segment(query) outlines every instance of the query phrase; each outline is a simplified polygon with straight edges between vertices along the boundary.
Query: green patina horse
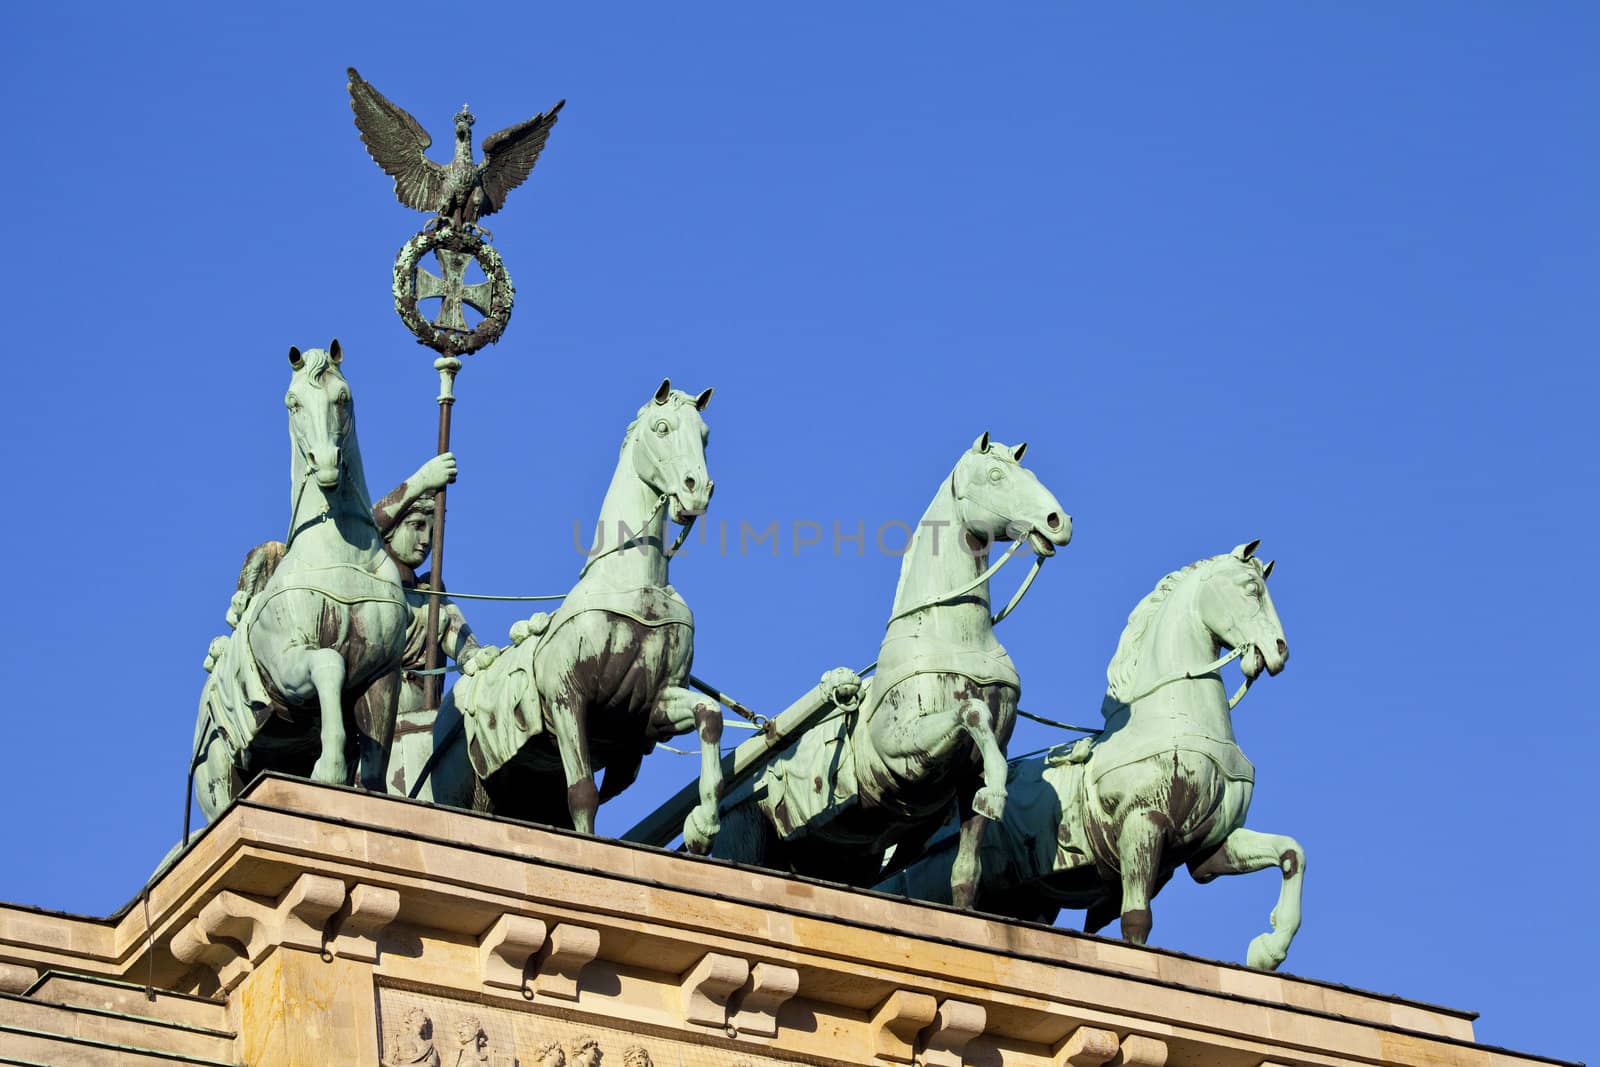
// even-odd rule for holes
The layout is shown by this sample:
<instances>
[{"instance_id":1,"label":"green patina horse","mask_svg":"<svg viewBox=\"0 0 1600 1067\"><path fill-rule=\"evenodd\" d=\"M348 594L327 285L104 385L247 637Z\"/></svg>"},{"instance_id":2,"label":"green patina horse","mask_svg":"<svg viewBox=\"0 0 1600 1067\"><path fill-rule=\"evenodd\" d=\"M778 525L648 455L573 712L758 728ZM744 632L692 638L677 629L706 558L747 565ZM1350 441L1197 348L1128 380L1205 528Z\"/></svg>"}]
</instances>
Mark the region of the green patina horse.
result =
<instances>
[{"instance_id":1,"label":"green patina horse","mask_svg":"<svg viewBox=\"0 0 1600 1067\"><path fill-rule=\"evenodd\" d=\"M1092 933L1120 916L1123 938L1143 944L1151 929L1150 899L1185 863L1196 881L1278 867L1284 875L1269 932L1250 943L1246 961L1255 968L1277 969L1299 926L1305 854L1294 838L1244 829L1255 773L1233 737L1230 701L1219 673L1227 661L1240 657L1247 684L1264 671L1276 675L1285 665L1289 649L1266 583L1273 564L1261 565L1252 543L1166 575L1132 612L1107 672L1106 730L1062 755L1020 762L1012 771L1005 820L986 837L977 908L1024 919L1052 922L1061 907L1089 909L1084 927ZM949 900L947 873L955 862L956 832L952 827L918 863L878 887L929 900ZM1234 650L1219 659L1219 645Z\"/></svg>"},{"instance_id":2,"label":"green patina horse","mask_svg":"<svg viewBox=\"0 0 1600 1067\"><path fill-rule=\"evenodd\" d=\"M289 350L292 378L286 398L292 447L291 518L287 540L258 546L246 561L228 618L236 631L213 642L199 708L195 741L195 787L202 810L213 819L256 773L275 769L341 785L350 782L353 756L363 787L381 792L393 728L400 667L410 613L396 571L374 522L357 439L352 394L340 370L342 352L336 340L327 349Z\"/></svg>"},{"instance_id":3,"label":"green patina horse","mask_svg":"<svg viewBox=\"0 0 1600 1067\"><path fill-rule=\"evenodd\" d=\"M706 852L716 834L722 719L717 704L685 688L693 657L693 616L668 580L669 549L663 541L667 518L682 526L706 510L713 490L703 453L709 430L701 416L710 399L710 388L693 398L663 382L629 427L601 510L596 547L559 609L514 625L510 647L481 649L464 667L464 676L452 689L435 723L434 797L436 801L593 832L596 808L635 780L642 757L660 740L697 730L701 745L700 802L685 821L685 841L692 850ZM603 788L596 788L595 771L604 768Z\"/></svg>"},{"instance_id":4,"label":"green patina horse","mask_svg":"<svg viewBox=\"0 0 1600 1067\"><path fill-rule=\"evenodd\" d=\"M1002 817L1006 804L1006 746L1014 721L1021 680L994 634L988 591L990 544L1024 537L1042 559L1070 541L1072 522L1054 496L1020 463L1027 445L1009 449L984 434L966 451L941 485L906 547L894 604L875 671L857 711L810 729L752 783L729 798L715 855L860 885L876 883L888 850L913 855L955 810L961 823L959 855L949 880L956 901L969 905L979 877L979 845L988 822Z\"/></svg>"}]
</instances>

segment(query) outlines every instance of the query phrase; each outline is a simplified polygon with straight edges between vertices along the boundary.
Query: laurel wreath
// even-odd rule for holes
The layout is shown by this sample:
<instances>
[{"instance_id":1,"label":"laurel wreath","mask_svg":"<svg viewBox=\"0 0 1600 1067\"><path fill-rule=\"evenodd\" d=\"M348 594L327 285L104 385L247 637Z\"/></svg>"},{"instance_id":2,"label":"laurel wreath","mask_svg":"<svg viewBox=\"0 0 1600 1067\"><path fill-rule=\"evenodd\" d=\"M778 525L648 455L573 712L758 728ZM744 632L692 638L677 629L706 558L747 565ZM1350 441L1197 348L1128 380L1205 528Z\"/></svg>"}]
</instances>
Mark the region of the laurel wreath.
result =
<instances>
[{"instance_id":1,"label":"laurel wreath","mask_svg":"<svg viewBox=\"0 0 1600 1067\"><path fill-rule=\"evenodd\" d=\"M498 252L475 233L446 227L418 233L403 246L395 261L393 283L395 309L406 326L422 344L442 354L466 355L498 341L510 318L516 291ZM438 328L419 311L416 290L417 266L422 257L438 248L471 256L491 283L490 309L476 328L466 333Z\"/></svg>"}]
</instances>

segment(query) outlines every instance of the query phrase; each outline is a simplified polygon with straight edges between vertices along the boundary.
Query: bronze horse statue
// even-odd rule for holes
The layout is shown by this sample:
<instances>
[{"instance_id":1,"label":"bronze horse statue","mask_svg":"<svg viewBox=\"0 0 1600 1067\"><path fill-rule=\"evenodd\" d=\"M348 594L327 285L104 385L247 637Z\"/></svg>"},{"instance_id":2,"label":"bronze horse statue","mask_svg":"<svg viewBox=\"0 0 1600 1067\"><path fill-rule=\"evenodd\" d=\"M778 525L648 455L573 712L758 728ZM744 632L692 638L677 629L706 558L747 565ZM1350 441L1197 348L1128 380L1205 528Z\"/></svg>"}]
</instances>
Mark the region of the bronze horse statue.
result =
<instances>
[{"instance_id":1,"label":"bronze horse statue","mask_svg":"<svg viewBox=\"0 0 1600 1067\"><path fill-rule=\"evenodd\" d=\"M959 850L948 880L957 904L968 905L978 885L981 841L987 824L1002 817L1006 806L1006 745L1013 727L1021 680L994 634L988 591L990 545L999 540L1026 539L1041 560L1071 540L1071 520L1054 496L1021 463L1027 445L1007 448L983 433L940 485L909 543L875 672L860 697L860 707L811 728L756 779L729 798L715 856L867 886L878 882L887 854L914 855L955 810L961 823Z\"/></svg>"},{"instance_id":2,"label":"bronze horse statue","mask_svg":"<svg viewBox=\"0 0 1600 1067\"><path fill-rule=\"evenodd\" d=\"M1277 969L1298 929L1305 853L1293 838L1244 828L1253 791L1253 768L1235 741L1230 713L1246 689L1229 698L1219 672L1231 659L1241 659L1247 687L1263 670L1276 675L1285 665L1289 649L1266 583L1274 565L1261 565L1252 542L1226 554L1199 561L1165 576L1132 612L1108 669L1104 732L1077 742L1062 754L1020 762L1011 772L1006 817L986 836L977 908L1022 919L1053 922L1061 908L1086 908L1085 930L1093 933L1120 916L1123 939L1143 944L1152 928L1151 899L1181 866L1198 882L1275 867L1283 873L1279 899L1269 918L1272 929L1251 941L1246 958L1251 967ZM951 827L922 859L877 888L944 902L957 832Z\"/></svg>"},{"instance_id":3,"label":"bronze horse statue","mask_svg":"<svg viewBox=\"0 0 1600 1067\"><path fill-rule=\"evenodd\" d=\"M395 564L386 553L373 516L356 433L353 397L341 370L342 352L337 339L326 349L288 350L292 376L286 397L291 445L291 518L287 540L259 545L246 559L228 616L235 632L213 642L198 711L195 740L195 788L202 811L212 820L261 770L276 770L347 785L354 765L361 786L381 793L393 730L401 660L410 613Z\"/></svg>"},{"instance_id":4,"label":"bronze horse statue","mask_svg":"<svg viewBox=\"0 0 1600 1067\"><path fill-rule=\"evenodd\" d=\"M693 851L706 852L717 832L722 716L717 704L685 688L693 656L693 615L667 579L671 550L665 543L666 521L684 526L706 510L714 487L703 456L708 430L702 416L713 390L690 396L663 382L626 430L618 465L602 505L596 547L558 610L516 624L510 647L482 649L463 666L463 676L451 690L435 723L434 797L436 801L593 832L596 807L635 780L642 757L659 741L695 730L701 745L700 802L685 819L685 841ZM603 786L596 788L595 771L604 768Z\"/></svg>"}]
</instances>

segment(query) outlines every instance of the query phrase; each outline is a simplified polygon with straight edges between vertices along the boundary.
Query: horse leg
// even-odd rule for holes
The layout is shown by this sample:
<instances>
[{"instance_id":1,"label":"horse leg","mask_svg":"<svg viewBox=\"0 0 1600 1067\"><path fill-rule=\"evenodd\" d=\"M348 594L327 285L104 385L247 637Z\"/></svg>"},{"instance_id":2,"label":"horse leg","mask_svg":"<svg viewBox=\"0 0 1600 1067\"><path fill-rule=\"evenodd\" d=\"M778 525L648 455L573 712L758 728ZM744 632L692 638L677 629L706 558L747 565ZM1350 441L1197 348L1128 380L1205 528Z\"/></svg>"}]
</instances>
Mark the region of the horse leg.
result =
<instances>
[{"instance_id":1,"label":"horse leg","mask_svg":"<svg viewBox=\"0 0 1600 1067\"><path fill-rule=\"evenodd\" d=\"M567 787L568 810L575 830L590 835L594 834L594 820L599 800L588 743L586 724L583 720L581 706L575 706L571 697L564 693L555 696L545 695L550 712L550 724L558 745Z\"/></svg>"},{"instance_id":2,"label":"horse leg","mask_svg":"<svg viewBox=\"0 0 1600 1067\"><path fill-rule=\"evenodd\" d=\"M718 809L722 792L721 743L723 724L720 708L712 701L681 687L666 687L659 694L650 719L650 730L674 736L696 730L701 746L701 763L699 779L699 803L684 820L684 844L690 852L700 855L709 854L720 827Z\"/></svg>"},{"instance_id":3,"label":"horse leg","mask_svg":"<svg viewBox=\"0 0 1600 1067\"><path fill-rule=\"evenodd\" d=\"M1158 821L1138 811L1124 821L1116 841L1122 882L1121 929L1123 939L1136 944L1145 944L1153 924L1150 903L1159 877L1165 830Z\"/></svg>"},{"instance_id":4,"label":"horse leg","mask_svg":"<svg viewBox=\"0 0 1600 1067\"><path fill-rule=\"evenodd\" d=\"M982 761L982 785L973 798L972 807L978 814L993 820L1000 820L1003 816L1009 767L990 720L991 712L984 702L968 699L961 710L960 726L970 736L977 747Z\"/></svg>"},{"instance_id":5,"label":"horse leg","mask_svg":"<svg viewBox=\"0 0 1600 1067\"><path fill-rule=\"evenodd\" d=\"M953 723L948 715L926 715L916 718L909 738L913 754L931 765L949 760L959 738L964 734L971 738L982 760L982 784L972 801L973 810L989 819L997 820L1003 817L1009 767L992 725L989 707L981 701L968 699L958 707Z\"/></svg>"},{"instance_id":6,"label":"horse leg","mask_svg":"<svg viewBox=\"0 0 1600 1067\"><path fill-rule=\"evenodd\" d=\"M970 909L974 906L982 872L981 849L982 839L990 821L989 817L976 810L974 798L963 798L961 805L961 823L956 855L951 872L951 902L956 908Z\"/></svg>"},{"instance_id":7,"label":"horse leg","mask_svg":"<svg viewBox=\"0 0 1600 1067\"><path fill-rule=\"evenodd\" d=\"M385 776L393 741L401 679L400 673L396 671L381 675L371 683L355 704L353 718L357 730L358 782L365 789L379 793L389 792Z\"/></svg>"},{"instance_id":8,"label":"horse leg","mask_svg":"<svg viewBox=\"0 0 1600 1067\"><path fill-rule=\"evenodd\" d=\"M1292 837L1265 833L1239 828L1230 833L1219 847L1203 858L1198 858L1189 865L1191 875L1197 883L1204 884L1219 876L1250 873L1275 866L1280 868L1283 874L1279 899L1268 919L1273 931L1256 936L1249 945L1246 962L1252 969L1275 970L1283 962L1301 921L1301 889L1306 860L1302 847Z\"/></svg>"},{"instance_id":9,"label":"horse leg","mask_svg":"<svg viewBox=\"0 0 1600 1067\"><path fill-rule=\"evenodd\" d=\"M307 682L316 692L320 710L320 753L313 767L311 776L313 780L343 785L349 783L349 768L345 752L346 738L342 693L346 671L341 653L333 649L311 649L291 664L292 673L283 679L288 689L301 691Z\"/></svg>"}]
</instances>

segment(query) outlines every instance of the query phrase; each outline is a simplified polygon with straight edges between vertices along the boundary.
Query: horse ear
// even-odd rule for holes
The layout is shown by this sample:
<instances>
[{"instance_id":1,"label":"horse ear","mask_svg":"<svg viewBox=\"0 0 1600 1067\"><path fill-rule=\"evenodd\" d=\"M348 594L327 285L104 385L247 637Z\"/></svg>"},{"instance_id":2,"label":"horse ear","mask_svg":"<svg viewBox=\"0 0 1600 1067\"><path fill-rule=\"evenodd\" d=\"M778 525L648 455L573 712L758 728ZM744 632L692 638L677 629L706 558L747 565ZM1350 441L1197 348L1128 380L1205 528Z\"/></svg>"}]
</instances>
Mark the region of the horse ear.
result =
<instances>
[{"instance_id":1,"label":"horse ear","mask_svg":"<svg viewBox=\"0 0 1600 1067\"><path fill-rule=\"evenodd\" d=\"M328 350L329 357L332 364L336 366L340 364L342 360L342 351L339 340L335 338L330 343Z\"/></svg>"},{"instance_id":2,"label":"horse ear","mask_svg":"<svg viewBox=\"0 0 1600 1067\"><path fill-rule=\"evenodd\" d=\"M1020 463L1028 447L1028 442L1023 442L1014 448L1012 454L1014 460Z\"/></svg>"},{"instance_id":3,"label":"horse ear","mask_svg":"<svg viewBox=\"0 0 1600 1067\"><path fill-rule=\"evenodd\" d=\"M302 354L296 346L291 346L288 355L288 359L290 364L293 369L298 370L302 368L304 362Z\"/></svg>"},{"instance_id":4,"label":"horse ear","mask_svg":"<svg viewBox=\"0 0 1600 1067\"><path fill-rule=\"evenodd\" d=\"M1236 546L1232 553L1234 557L1242 561L1250 559L1261 543L1259 538L1254 541Z\"/></svg>"},{"instance_id":5,"label":"horse ear","mask_svg":"<svg viewBox=\"0 0 1600 1067\"><path fill-rule=\"evenodd\" d=\"M980 453L988 453L990 446L990 435L988 431L984 431L982 435L973 443L973 451Z\"/></svg>"},{"instance_id":6,"label":"horse ear","mask_svg":"<svg viewBox=\"0 0 1600 1067\"><path fill-rule=\"evenodd\" d=\"M714 388L708 388L695 398L695 406L698 411L704 411L708 405L714 391Z\"/></svg>"},{"instance_id":7,"label":"horse ear","mask_svg":"<svg viewBox=\"0 0 1600 1067\"><path fill-rule=\"evenodd\" d=\"M1270 561L1263 567L1262 574L1264 580L1270 578L1275 566L1275 559Z\"/></svg>"},{"instance_id":8,"label":"horse ear","mask_svg":"<svg viewBox=\"0 0 1600 1067\"><path fill-rule=\"evenodd\" d=\"M659 405L665 404L670 396L671 390L670 378L664 378L654 395L654 402Z\"/></svg>"}]
</instances>

